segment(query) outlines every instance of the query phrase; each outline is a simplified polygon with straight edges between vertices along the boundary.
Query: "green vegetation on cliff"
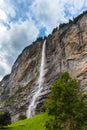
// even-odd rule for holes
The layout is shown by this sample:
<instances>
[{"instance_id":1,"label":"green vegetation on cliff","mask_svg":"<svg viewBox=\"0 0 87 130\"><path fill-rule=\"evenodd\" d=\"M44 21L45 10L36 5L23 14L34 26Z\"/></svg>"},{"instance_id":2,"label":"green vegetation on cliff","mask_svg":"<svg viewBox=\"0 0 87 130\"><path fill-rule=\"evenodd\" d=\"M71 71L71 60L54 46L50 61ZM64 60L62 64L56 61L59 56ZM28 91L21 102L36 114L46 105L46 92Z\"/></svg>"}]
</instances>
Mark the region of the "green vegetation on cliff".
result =
<instances>
[{"instance_id":1,"label":"green vegetation on cliff","mask_svg":"<svg viewBox=\"0 0 87 130\"><path fill-rule=\"evenodd\" d=\"M33 85L34 80L31 80L28 84L22 87L18 88L18 90L5 101L5 104L8 105L12 104L12 103L16 101L14 100L21 100L23 98L21 94L20 96L21 92L22 92L30 88L28 87L31 87L32 83Z\"/></svg>"},{"instance_id":2,"label":"green vegetation on cliff","mask_svg":"<svg viewBox=\"0 0 87 130\"><path fill-rule=\"evenodd\" d=\"M82 13L73 19L74 20L69 20L69 22L67 23L63 23L59 25L59 29L68 25L75 24L77 22L78 22L79 19L83 17L83 16L87 14L87 9L86 11L82 11L84 12Z\"/></svg>"}]
</instances>

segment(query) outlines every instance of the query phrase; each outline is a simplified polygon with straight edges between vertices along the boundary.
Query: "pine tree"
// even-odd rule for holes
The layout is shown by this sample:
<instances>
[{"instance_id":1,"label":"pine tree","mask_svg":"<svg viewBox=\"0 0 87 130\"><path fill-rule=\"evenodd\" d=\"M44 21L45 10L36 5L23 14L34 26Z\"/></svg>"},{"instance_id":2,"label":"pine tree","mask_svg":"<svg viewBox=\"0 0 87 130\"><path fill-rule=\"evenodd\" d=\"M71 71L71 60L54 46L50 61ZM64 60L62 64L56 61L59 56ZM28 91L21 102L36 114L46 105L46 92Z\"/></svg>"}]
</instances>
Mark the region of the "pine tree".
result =
<instances>
[{"instance_id":1,"label":"pine tree","mask_svg":"<svg viewBox=\"0 0 87 130\"><path fill-rule=\"evenodd\" d=\"M65 73L63 73L60 79L53 83L52 87L51 88L51 92L50 97L46 103L47 103L46 107L48 112L48 116L49 114L51 117L46 123L46 129L49 130L81 130L81 128L84 124L87 119L87 102L86 97L84 100L84 95L81 93L80 88L80 84L76 79L72 79L66 71Z\"/></svg>"}]
</instances>

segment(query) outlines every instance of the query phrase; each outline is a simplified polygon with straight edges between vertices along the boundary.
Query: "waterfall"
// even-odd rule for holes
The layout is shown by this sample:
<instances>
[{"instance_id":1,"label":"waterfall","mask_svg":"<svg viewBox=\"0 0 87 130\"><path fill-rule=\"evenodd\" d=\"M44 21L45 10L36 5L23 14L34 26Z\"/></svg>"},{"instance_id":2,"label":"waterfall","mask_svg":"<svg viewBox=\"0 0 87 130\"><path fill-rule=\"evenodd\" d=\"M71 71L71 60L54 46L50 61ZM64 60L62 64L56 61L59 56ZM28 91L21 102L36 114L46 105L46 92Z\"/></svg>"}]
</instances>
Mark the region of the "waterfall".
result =
<instances>
[{"instance_id":1,"label":"waterfall","mask_svg":"<svg viewBox=\"0 0 87 130\"><path fill-rule=\"evenodd\" d=\"M36 91L33 96L31 102L27 111L27 118L32 117L34 114L35 116L35 112L37 105L37 103L36 102L41 93L41 92L43 88L44 78L45 70L44 72L45 64L45 49L46 39L43 44L42 51L42 55L40 68L40 72L38 81L38 85L36 89Z\"/></svg>"}]
</instances>

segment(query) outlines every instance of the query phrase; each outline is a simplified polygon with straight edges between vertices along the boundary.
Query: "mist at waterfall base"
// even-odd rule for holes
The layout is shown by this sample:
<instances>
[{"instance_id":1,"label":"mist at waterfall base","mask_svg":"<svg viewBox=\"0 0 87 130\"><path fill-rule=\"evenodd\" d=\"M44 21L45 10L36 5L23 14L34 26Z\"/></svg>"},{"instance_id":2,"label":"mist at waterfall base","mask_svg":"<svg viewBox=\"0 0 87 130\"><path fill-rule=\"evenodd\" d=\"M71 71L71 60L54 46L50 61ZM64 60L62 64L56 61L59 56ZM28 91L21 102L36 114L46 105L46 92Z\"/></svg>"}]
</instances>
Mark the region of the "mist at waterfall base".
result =
<instances>
[{"instance_id":1,"label":"mist at waterfall base","mask_svg":"<svg viewBox=\"0 0 87 130\"><path fill-rule=\"evenodd\" d=\"M45 48L46 44L45 46L46 42L46 39L43 44L42 51L41 63L40 68L40 72L38 81L38 85L36 89L36 91L33 96L31 102L27 111L27 118L29 118L33 116L34 114L35 116L35 111L37 106L37 102L36 102L41 93L41 92L43 88L44 79L45 71Z\"/></svg>"}]
</instances>

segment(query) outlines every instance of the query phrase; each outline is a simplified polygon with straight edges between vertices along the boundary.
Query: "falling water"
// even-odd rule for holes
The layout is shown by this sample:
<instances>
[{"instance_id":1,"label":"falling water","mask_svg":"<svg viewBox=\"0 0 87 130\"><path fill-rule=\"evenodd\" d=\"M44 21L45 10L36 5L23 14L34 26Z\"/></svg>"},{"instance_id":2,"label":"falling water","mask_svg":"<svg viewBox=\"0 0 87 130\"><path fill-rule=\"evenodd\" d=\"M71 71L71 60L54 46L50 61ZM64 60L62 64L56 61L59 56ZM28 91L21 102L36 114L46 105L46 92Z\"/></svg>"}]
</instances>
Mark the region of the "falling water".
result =
<instances>
[{"instance_id":1,"label":"falling water","mask_svg":"<svg viewBox=\"0 0 87 130\"><path fill-rule=\"evenodd\" d=\"M43 88L44 77L45 71L44 72L45 64L45 47L46 39L43 44L42 51L42 55L40 69L40 75L39 76L37 89L33 96L30 104L27 112L27 118L31 117L31 116L35 115L35 112L37 104L36 101L40 95Z\"/></svg>"}]
</instances>

